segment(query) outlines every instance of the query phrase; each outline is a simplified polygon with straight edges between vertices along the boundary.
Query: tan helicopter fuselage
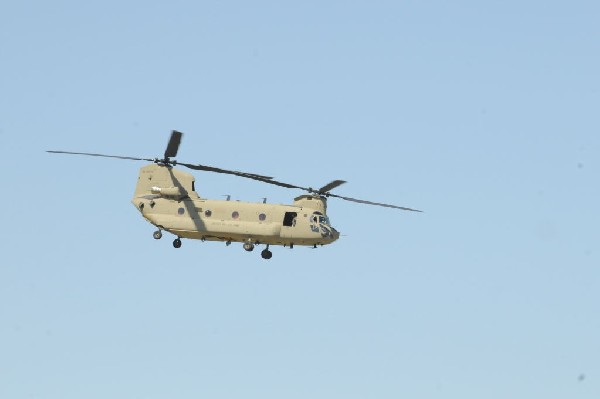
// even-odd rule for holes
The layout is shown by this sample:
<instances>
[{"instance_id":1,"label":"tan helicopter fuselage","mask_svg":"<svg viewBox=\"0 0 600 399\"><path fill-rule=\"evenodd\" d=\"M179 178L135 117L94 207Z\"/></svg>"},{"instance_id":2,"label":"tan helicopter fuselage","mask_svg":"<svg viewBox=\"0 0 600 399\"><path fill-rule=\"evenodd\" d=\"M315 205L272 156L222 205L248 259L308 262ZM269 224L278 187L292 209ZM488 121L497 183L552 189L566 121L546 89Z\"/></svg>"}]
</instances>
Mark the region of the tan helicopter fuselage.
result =
<instances>
[{"instance_id":1,"label":"tan helicopter fuselage","mask_svg":"<svg viewBox=\"0 0 600 399\"><path fill-rule=\"evenodd\" d=\"M134 196L132 202L145 218L160 229L168 231L182 238L275 245L325 245L333 242L339 238L339 234L329 223L326 213L326 198L304 194L296 198L293 205L283 205L234 201L202 199L196 192L193 175L166 165L158 164L151 164L141 168Z\"/></svg>"}]
</instances>

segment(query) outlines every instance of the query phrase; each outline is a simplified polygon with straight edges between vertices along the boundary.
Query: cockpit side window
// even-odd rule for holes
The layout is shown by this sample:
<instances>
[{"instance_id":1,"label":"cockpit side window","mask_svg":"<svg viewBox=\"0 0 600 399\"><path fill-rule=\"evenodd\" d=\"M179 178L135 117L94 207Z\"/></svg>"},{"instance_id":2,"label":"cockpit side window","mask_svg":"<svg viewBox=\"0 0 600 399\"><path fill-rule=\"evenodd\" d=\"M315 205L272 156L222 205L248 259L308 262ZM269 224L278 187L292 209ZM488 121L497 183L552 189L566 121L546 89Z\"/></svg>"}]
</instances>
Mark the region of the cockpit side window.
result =
<instances>
[{"instance_id":1,"label":"cockpit side window","mask_svg":"<svg viewBox=\"0 0 600 399\"><path fill-rule=\"evenodd\" d=\"M323 215L324 214L318 211L314 211L310 219L312 223L326 225L328 226L330 222L327 216Z\"/></svg>"},{"instance_id":2,"label":"cockpit side window","mask_svg":"<svg viewBox=\"0 0 600 399\"><path fill-rule=\"evenodd\" d=\"M329 225L329 221L327 217L325 216L319 216L319 223L325 225Z\"/></svg>"}]
</instances>

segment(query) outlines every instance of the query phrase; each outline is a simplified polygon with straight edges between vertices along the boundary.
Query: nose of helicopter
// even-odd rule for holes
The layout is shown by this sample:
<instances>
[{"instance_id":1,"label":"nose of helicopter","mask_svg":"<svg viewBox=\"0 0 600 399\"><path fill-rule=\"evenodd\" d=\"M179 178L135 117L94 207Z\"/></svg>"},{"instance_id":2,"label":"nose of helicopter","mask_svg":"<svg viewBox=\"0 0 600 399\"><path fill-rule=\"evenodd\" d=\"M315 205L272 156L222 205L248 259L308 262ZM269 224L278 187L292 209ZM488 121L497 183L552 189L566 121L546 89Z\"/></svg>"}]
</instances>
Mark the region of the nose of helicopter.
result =
<instances>
[{"instance_id":1,"label":"nose of helicopter","mask_svg":"<svg viewBox=\"0 0 600 399\"><path fill-rule=\"evenodd\" d=\"M340 236L340 233L336 229L332 227L331 230L331 236L332 242L337 240Z\"/></svg>"}]
</instances>

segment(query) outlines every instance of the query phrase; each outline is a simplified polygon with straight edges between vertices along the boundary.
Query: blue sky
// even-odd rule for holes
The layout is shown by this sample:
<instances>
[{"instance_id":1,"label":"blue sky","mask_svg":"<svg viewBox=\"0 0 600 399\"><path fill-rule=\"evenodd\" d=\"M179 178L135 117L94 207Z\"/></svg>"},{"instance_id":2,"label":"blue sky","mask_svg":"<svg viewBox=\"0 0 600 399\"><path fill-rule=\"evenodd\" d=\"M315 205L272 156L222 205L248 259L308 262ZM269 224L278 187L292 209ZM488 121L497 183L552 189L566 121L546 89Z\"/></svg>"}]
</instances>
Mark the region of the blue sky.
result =
<instances>
[{"instance_id":1,"label":"blue sky","mask_svg":"<svg viewBox=\"0 0 600 399\"><path fill-rule=\"evenodd\" d=\"M600 234L599 189L600 4L590 1L469 1L141 2L6 2L0 5L0 145L4 152L0 284L0 396L10 398L331 398L597 398L600 393ZM163 153L171 128L185 132L179 160L266 174L291 183L316 187L338 178L349 181L335 193L423 209L423 215L330 200L329 217L344 235L336 244L315 250L275 248L269 263L235 245L185 241L181 250L172 249L170 237L153 241L152 229L129 203L141 162L47 155L48 148L155 158ZM300 193L237 178L196 173L200 196L288 203Z\"/></svg>"}]
</instances>

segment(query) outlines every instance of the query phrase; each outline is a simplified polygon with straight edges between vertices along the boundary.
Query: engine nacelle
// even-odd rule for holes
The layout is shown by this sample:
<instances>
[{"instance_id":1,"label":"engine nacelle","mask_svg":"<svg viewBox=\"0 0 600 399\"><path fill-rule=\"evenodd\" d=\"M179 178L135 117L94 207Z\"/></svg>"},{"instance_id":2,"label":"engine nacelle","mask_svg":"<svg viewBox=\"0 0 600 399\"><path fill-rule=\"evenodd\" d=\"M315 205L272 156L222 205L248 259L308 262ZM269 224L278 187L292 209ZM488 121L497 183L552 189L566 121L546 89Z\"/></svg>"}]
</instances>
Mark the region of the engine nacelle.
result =
<instances>
[{"instance_id":1,"label":"engine nacelle","mask_svg":"<svg viewBox=\"0 0 600 399\"><path fill-rule=\"evenodd\" d=\"M184 196L187 194L179 187L159 187L155 186L151 188L152 195L153 194L159 194L163 196L168 196L177 197Z\"/></svg>"}]
</instances>

